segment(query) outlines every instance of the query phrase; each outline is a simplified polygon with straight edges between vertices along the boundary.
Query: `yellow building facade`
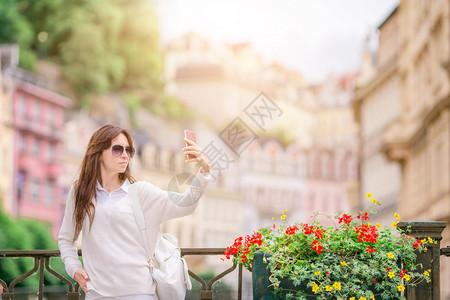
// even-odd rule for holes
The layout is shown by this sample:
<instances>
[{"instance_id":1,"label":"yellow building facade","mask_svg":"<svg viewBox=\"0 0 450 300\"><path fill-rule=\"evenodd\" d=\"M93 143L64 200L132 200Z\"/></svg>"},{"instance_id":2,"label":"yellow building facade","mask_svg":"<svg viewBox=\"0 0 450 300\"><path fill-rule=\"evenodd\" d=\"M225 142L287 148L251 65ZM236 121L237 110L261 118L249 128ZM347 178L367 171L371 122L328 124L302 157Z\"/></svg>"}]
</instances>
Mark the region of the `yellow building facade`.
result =
<instances>
[{"instance_id":1,"label":"yellow building facade","mask_svg":"<svg viewBox=\"0 0 450 300\"><path fill-rule=\"evenodd\" d=\"M380 118L391 116L390 121L373 134L365 136L362 128L362 166L368 150L377 156L383 156L384 165L391 164L398 165L400 172L399 193L392 205L396 206L402 221L417 220L444 221L450 224L450 66L450 1L409 1L403 0L389 17L380 26L380 36L376 72L372 79L359 86L355 100L355 114L364 128L369 127ZM449 260L442 256L441 263L441 299L450 299L450 288L445 284L450 278ZM368 173L381 171L382 164L376 164L367 173L361 172L362 187L366 181L376 185ZM443 233L442 248L450 244L450 229L448 224ZM373 103L372 110L365 106ZM380 94L378 98L373 96L375 92ZM377 191L371 191L376 195Z\"/></svg>"},{"instance_id":2,"label":"yellow building facade","mask_svg":"<svg viewBox=\"0 0 450 300\"><path fill-rule=\"evenodd\" d=\"M9 77L11 65L14 65L17 60L18 62L18 57L13 57L14 53L13 49L14 45L3 45L0 50L0 133L0 150L2 154L0 160L0 206L3 211L9 214L11 214L13 210L13 166L14 159L13 144L14 146L12 119L12 93L13 85L11 75Z\"/></svg>"}]
</instances>

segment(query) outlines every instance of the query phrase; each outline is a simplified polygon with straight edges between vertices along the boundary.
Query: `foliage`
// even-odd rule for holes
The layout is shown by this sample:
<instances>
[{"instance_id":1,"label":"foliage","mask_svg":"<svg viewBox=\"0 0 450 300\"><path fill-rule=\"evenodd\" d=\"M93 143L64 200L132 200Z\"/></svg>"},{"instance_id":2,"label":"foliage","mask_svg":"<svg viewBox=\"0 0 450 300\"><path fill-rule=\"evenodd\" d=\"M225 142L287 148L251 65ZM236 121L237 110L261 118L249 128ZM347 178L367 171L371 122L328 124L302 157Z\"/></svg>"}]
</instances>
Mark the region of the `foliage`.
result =
<instances>
[{"instance_id":1,"label":"foliage","mask_svg":"<svg viewBox=\"0 0 450 300\"><path fill-rule=\"evenodd\" d=\"M163 85L160 79L162 71L162 56L159 46L159 35L153 2L145 0L102 0L90 1L68 0L5 0L0 2L0 43L18 43L21 49L20 61L31 69L34 67L34 60L38 54L40 58L52 60L60 64L66 77L79 97L92 93L102 93L118 89L145 89L157 94L163 92Z\"/></svg>"},{"instance_id":2,"label":"foliage","mask_svg":"<svg viewBox=\"0 0 450 300\"><path fill-rule=\"evenodd\" d=\"M48 17L49 22L47 28L51 37L49 48L62 65L65 76L71 83L79 95L90 93L103 93L119 86L123 78L125 70L125 61L118 53L120 31L124 20L117 1L101 0L97 1L67 1L64 8L57 11L52 15Z\"/></svg>"},{"instance_id":3,"label":"foliage","mask_svg":"<svg viewBox=\"0 0 450 300\"><path fill-rule=\"evenodd\" d=\"M133 127L138 128L139 126L136 116L136 112L139 108L141 104L141 99L131 94L125 94L121 96L123 98L126 105L127 105L129 116L130 121Z\"/></svg>"},{"instance_id":4,"label":"foliage","mask_svg":"<svg viewBox=\"0 0 450 300\"><path fill-rule=\"evenodd\" d=\"M162 55L159 46L159 34L156 15L150 0L123 0L118 3L123 16L123 21L118 38L118 52L126 63L124 78L121 83L121 87L127 89L146 89L157 93L162 91L163 85L161 79L162 69Z\"/></svg>"},{"instance_id":5,"label":"foliage","mask_svg":"<svg viewBox=\"0 0 450 300\"><path fill-rule=\"evenodd\" d=\"M25 17L19 12L19 4L14 0L4 0L0 2L0 41L3 43L17 43L21 45L29 46L32 39L32 29L30 25L27 21Z\"/></svg>"},{"instance_id":6,"label":"foliage","mask_svg":"<svg viewBox=\"0 0 450 300\"><path fill-rule=\"evenodd\" d=\"M20 6L18 2L14 0L2 0L0 3L0 43L18 43L20 47L19 65L29 70L33 71L36 57L29 49L33 39L33 30L31 25L20 12L19 8Z\"/></svg>"},{"instance_id":7,"label":"foliage","mask_svg":"<svg viewBox=\"0 0 450 300\"><path fill-rule=\"evenodd\" d=\"M164 85L161 79L163 68L163 59L160 47L158 24L153 2L146 0L98 0L94 1L64 0L5 0L0 2L0 43L18 43L20 47L19 65L27 69L34 70L37 58L52 61L60 65L64 75L75 93L76 108L90 108L95 95L111 92L141 96L124 97L124 101L128 108L132 124L138 126L134 113L141 108L146 108L155 115L176 119L181 117L189 119L193 116L177 99L164 93Z\"/></svg>"},{"instance_id":8,"label":"foliage","mask_svg":"<svg viewBox=\"0 0 450 300\"><path fill-rule=\"evenodd\" d=\"M248 269L250 268L256 251L271 254L267 258L269 268L271 272L270 280L277 293L283 292L280 282L287 279L296 286L307 286L306 290L295 292L287 291L288 298L305 299L307 291L321 299L373 299L377 294L383 299L404 298L403 291L407 285L413 286L423 281L429 282L430 270L423 272L421 265L416 263L416 252L426 251L426 243L436 243L430 238L419 241L400 229L394 232L389 228L382 228L380 224L373 225L368 222L370 213L377 213L370 210L379 203L369 192L368 197L372 200L369 209L354 216L340 212L335 215L334 226L325 229L319 222L313 220L312 224L301 223L287 224L285 210L280 218L284 224L261 228L251 235L237 238L232 246L228 247L225 254L228 259L232 258L235 263L244 265ZM394 221L392 227L396 228L398 221ZM398 219L398 214L394 215Z\"/></svg>"},{"instance_id":9,"label":"foliage","mask_svg":"<svg viewBox=\"0 0 450 300\"><path fill-rule=\"evenodd\" d=\"M0 210L0 244L0 250L19 250L42 249L56 249L57 245L50 235L48 225L35 220L27 220L23 219L16 221L12 220L7 214ZM0 258L0 271L1 279L8 283L15 279L26 272L32 269L35 261L31 258L14 259L10 258ZM38 277L34 274L18 284L17 287L26 286L38 286ZM63 284L60 280L46 272L44 274L44 285L59 285ZM64 273L64 266L60 258L52 258L50 266L59 273Z\"/></svg>"}]
</instances>

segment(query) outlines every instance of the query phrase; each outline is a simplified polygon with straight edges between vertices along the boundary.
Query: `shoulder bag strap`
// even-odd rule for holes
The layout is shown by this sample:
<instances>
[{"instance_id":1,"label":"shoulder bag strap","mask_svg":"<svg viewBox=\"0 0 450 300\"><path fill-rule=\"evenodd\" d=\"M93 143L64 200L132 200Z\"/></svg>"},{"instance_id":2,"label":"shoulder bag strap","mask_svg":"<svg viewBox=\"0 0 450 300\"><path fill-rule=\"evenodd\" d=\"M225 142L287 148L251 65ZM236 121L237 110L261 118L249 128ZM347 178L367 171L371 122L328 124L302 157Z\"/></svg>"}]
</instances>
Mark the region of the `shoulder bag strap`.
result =
<instances>
[{"instance_id":1,"label":"shoulder bag strap","mask_svg":"<svg viewBox=\"0 0 450 300\"><path fill-rule=\"evenodd\" d=\"M135 190L136 186L131 185L129 189L129 195L136 222L138 226L144 245L145 250L149 261L148 262L150 263L151 256L147 237L145 221L144 215L141 203L138 196L137 197L136 192Z\"/></svg>"}]
</instances>

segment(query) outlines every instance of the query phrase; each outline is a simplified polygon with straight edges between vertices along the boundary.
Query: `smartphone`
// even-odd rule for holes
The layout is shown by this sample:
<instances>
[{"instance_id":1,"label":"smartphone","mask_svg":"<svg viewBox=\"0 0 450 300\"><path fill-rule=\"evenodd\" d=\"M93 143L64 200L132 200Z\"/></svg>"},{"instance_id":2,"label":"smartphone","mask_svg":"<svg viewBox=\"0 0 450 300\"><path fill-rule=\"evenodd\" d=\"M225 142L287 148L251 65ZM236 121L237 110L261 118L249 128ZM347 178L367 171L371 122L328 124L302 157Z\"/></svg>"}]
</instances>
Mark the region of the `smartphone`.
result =
<instances>
[{"instance_id":1,"label":"smartphone","mask_svg":"<svg viewBox=\"0 0 450 300\"><path fill-rule=\"evenodd\" d=\"M184 132L185 134L185 138L190 140L194 142L195 144L196 142L196 136L195 132L189 130L185 130ZM193 158L193 156L191 155L186 155L186 158L189 159ZM186 146L188 145L186 142Z\"/></svg>"}]
</instances>

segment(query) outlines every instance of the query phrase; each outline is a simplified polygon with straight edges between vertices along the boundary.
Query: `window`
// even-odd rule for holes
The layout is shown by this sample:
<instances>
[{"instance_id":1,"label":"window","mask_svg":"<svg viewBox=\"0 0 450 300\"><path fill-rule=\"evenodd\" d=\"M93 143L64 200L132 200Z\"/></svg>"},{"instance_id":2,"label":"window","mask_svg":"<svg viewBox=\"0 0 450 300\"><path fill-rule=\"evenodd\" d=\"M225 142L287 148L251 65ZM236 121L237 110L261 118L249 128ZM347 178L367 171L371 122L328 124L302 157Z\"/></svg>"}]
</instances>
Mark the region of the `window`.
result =
<instances>
[{"instance_id":1,"label":"window","mask_svg":"<svg viewBox=\"0 0 450 300\"><path fill-rule=\"evenodd\" d=\"M35 139L33 143L32 151L32 155L35 156L39 156L40 148L39 150L40 146L40 143L38 139Z\"/></svg>"},{"instance_id":2,"label":"window","mask_svg":"<svg viewBox=\"0 0 450 300\"><path fill-rule=\"evenodd\" d=\"M49 106L48 113L48 122L50 125L54 125L54 108L53 106Z\"/></svg>"},{"instance_id":3,"label":"window","mask_svg":"<svg viewBox=\"0 0 450 300\"><path fill-rule=\"evenodd\" d=\"M33 179L31 183L31 198L32 202L38 202L39 198L39 180L37 179Z\"/></svg>"},{"instance_id":4,"label":"window","mask_svg":"<svg viewBox=\"0 0 450 300\"><path fill-rule=\"evenodd\" d=\"M47 150L46 153L46 158L47 162L52 162L54 160L55 154L55 146L52 144L48 144Z\"/></svg>"},{"instance_id":5,"label":"window","mask_svg":"<svg viewBox=\"0 0 450 300\"><path fill-rule=\"evenodd\" d=\"M19 170L17 174L17 196L19 200L20 201L21 201L23 196L24 196L25 187L26 179L26 175L25 171L21 170Z\"/></svg>"},{"instance_id":6,"label":"window","mask_svg":"<svg viewBox=\"0 0 450 300\"><path fill-rule=\"evenodd\" d=\"M26 103L27 101L25 97L24 96L20 96L18 102L18 116L26 118Z\"/></svg>"},{"instance_id":7,"label":"window","mask_svg":"<svg viewBox=\"0 0 450 300\"><path fill-rule=\"evenodd\" d=\"M33 109L33 120L37 121L40 120L41 112L41 104L38 102L34 102Z\"/></svg>"},{"instance_id":8,"label":"window","mask_svg":"<svg viewBox=\"0 0 450 300\"><path fill-rule=\"evenodd\" d=\"M22 134L20 134L19 137L19 152L21 153L25 152L26 146L26 139L24 135Z\"/></svg>"},{"instance_id":9,"label":"window","mask_svg":"<svg viewBox=\"0 0 450 300\"><path fill-rule=\"evenodd\" d=\"M50 205L54 203L53 202L54 194L53 196L54 190L54 184L52 180L48 180L46 186L46 199L45 197L46 204Z\"/></svg>"}]
</instances>

